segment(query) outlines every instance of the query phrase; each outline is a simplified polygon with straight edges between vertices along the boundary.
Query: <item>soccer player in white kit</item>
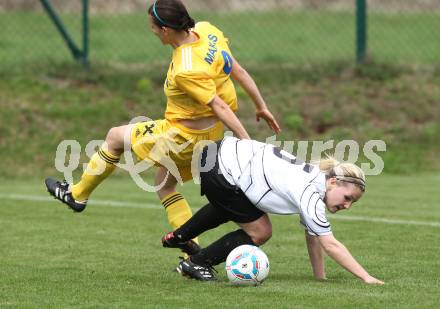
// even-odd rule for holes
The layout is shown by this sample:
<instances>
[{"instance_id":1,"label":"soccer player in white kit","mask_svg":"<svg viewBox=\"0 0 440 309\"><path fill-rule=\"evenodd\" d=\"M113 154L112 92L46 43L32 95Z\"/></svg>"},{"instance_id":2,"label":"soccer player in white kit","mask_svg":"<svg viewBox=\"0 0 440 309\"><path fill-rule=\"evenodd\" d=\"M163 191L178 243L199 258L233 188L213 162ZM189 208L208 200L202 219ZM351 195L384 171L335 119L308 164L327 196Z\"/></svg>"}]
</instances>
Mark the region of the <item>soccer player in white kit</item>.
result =
<instances>
[{"instance_id":1,"label":"soccer player in white kit","mask_svg":"<svg viewBox=\"0 0 440 309\"><path fill-rule=\"evenodd\" d=\"M302 162L294 156L272 145L250 140L241 140L229 136L221 141L205 147L200 159L201 194L207 196L209 203L198 211L189 221L176 230L165 235L162 239L163 246L181 248L195 237L206 231L229 221L234 221L240 226L239 230L227 234L199 252L180 263L179 268L182 274L203 281L216 280L211 267L225 261L229 253L236 247L246 244L260 246L271 238L272 228L268 214L298 214L305 229L305 238L315 279L326 279L322 249L341 266L366 283L373 284L383 284L383 282L371 276L353 257L344 245L333 236L331 226L326 217L326 209L331 213L350 208L365 192L365 176L360 168L350 163L340 163L332 158L324 159L319 162L319 166Z\"/></svg>"}]
</instances>

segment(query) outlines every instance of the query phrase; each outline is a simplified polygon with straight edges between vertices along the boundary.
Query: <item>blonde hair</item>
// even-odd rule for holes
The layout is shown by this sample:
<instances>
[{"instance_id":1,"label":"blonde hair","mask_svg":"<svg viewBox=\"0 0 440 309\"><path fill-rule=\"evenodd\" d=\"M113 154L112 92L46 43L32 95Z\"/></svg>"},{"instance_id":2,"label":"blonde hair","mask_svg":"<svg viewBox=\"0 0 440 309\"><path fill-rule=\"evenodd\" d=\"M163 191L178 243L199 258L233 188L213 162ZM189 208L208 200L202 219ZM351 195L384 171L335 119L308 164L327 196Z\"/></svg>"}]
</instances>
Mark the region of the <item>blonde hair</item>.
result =
<instances>
[{"instance_id":1,"label":"blonde hair","mask_svg":"<svg viewBox=\"0 0 440 309\"><path fill-rule=\"evenodd\" d=\"M320 170L324 172L327 179L334 177L339 181L350 183L352 183L361 189L364 193L366 185L365 175L363 171L356 165L348 162L341 163L333 157L326 154L326 158L319 161L319 166Z\"/></svg>"}]
</instances>

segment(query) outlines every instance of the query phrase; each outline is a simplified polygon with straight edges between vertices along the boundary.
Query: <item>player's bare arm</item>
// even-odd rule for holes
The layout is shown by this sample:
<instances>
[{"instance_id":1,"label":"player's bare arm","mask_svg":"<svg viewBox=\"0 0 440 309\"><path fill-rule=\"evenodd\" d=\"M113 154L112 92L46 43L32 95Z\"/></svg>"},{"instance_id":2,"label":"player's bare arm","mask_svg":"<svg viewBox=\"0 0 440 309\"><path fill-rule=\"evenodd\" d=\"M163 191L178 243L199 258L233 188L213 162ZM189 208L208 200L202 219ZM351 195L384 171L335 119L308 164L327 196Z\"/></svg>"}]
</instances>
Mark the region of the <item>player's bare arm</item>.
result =
<instances>
[{"instance_id":1,"label":"player's bare arm","mask_svg":"<svg viewBox=\"0 0 440 309\"><path fill-rule=\"evenodd\" d=\"M323 253L321 245L317 236L312 236L305 230L305 237L308 251L311 264L314 276L317 279L323 280L326 279L325 268Z\"/></svg>"},{"instance_id":2,"label":"player's bare arm","mask_svg":"<svg viewBox=\"0 0 440 309\"><path fill-rule=\"evenodd\" d=\"M341 243L332 235L326 235L320 236L318 238L321 245L327 254L339 264L354 275L360 279L365 283L372 284L384 284L384 282L371 276L354 258L350 253L346 247Z\"/></svg>"},{"instance_id":3,"label":"player's bare arm","mask_svg":"<svg viewBox=\"0 0 440 309\"><path fill-rule=\"evenodd\" d=\"M244 68L231 56L233 60L233 64L232 68L231 75L240 85L246 92L255 104L256 108L256 120L259 121L261 117L266 121L271 129L277 134L281 132L281 129L277 122L275 118L269 110L254 80Z\"/></svg>"},{"instance_id":4,"label":"player's bare arm","mask_svg":"<svg viewBox=\"0 0 440 309\"><path fill-rule=\"evenodd\" d=\"M242 139L250 139L249 135L235 114L231 109L220 97L216 95L212 101L208 104L216 115L234 134L237 138Z\"/></svg>"}]
</instances>

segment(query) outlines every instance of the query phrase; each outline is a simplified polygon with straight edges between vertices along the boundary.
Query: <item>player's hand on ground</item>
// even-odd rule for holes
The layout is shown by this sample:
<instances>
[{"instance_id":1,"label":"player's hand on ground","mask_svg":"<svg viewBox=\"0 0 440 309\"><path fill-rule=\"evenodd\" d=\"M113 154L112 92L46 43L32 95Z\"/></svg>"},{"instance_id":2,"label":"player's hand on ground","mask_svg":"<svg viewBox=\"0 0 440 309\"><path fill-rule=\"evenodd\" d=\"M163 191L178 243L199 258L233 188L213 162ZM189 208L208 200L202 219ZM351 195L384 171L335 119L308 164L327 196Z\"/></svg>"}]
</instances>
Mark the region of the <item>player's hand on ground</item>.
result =
<instances>
[{"instance_id":1,"label":"player's hand on ground","mask_svg":"<svg viewBox=\"0 0 440 309\"><path fill-rule=\"evenodd\" d=\"M369 284L374 284L383 285L384 283L384 282L378 279L371 276L368 277L364 279L363 280L364 283Z\"/></svg>"},{"instance_id":2,"label":"player's hand on ground","mask_svg":"<svg viewBox=\"0 0 440 309\"><path fill-rule=\"evenodd\" d=\"M256 115L256 119L258 123L260 120L260 118L263 118L267 123L272 130L277 134L281 132L281 129L271 112L268 109L264 108L265 109L257 110Z\"/></svg>"}]
</instances>

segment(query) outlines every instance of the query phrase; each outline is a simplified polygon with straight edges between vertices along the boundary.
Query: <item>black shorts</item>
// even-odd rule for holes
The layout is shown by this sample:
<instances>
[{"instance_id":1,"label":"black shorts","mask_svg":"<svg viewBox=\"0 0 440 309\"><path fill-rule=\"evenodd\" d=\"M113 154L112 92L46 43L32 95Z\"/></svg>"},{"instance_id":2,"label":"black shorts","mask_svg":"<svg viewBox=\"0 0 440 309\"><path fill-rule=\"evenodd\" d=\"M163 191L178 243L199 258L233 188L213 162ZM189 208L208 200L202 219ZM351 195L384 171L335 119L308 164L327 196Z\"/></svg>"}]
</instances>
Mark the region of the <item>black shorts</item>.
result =
<instances>
[{"instance_id":1,"label":"black shorts","mask_svg":"<svg viewBox=\"0 0 440 309\"><path fill-rule=\"evenodd\" d=\"M215 163L213 168L205 172L200 172L201 184L201 194L206 196L210 203L214 206L222 210L229 220L239 223L247 223L255 221L265 214L265 213L253 205L240 188L229 183L222 174L218 162L218 150L220 149L221 141L217 142L217 151L215 154ZM206 164L207 152L208 146L203 149L200 163L202 167Z\"/></svg>"}]
</instances>

